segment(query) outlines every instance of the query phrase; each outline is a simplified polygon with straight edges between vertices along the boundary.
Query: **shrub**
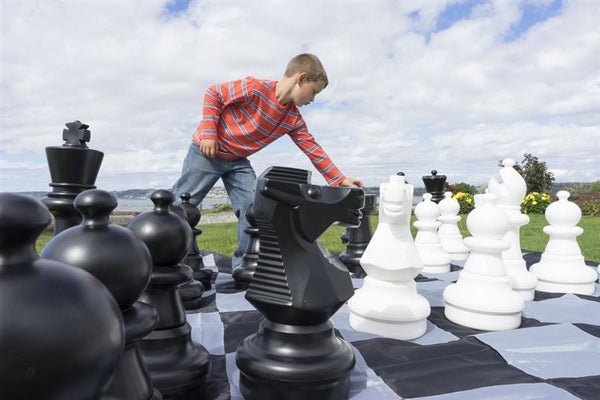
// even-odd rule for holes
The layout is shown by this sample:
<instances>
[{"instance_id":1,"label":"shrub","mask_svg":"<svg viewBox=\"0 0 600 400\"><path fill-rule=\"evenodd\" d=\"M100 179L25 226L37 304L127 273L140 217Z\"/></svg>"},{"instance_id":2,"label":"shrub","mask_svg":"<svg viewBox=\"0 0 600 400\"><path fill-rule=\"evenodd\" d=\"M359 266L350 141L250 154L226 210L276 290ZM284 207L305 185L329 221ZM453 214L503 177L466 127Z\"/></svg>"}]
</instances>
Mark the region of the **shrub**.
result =
<instances>
[{"instance_id":1,"label":"shrub","mask_svg":"<svg viewBox=\"0 0 600 400\"><path fill-rule=\"evenodd\" d=\"M528 214L543 214L548 206L551 202L551 198L547 193L532 192L525 196L525 197L521 204L521 209L523 213Z\"/></svg>"},{"instance_id":2,"label":"shrub","mask_svg":"<svg viewBox=\"0 0 600 400\"><path fill-rule=\"evenodd\" d=\"M588 192L593 193L600 193L600 180L591 184L591 185L588 190Z\"/></svg>"},{"instance_id":3,"label":"shrub","mask_svg":"<svg viewBox=\"0 0 600 400\"><path fill-rule=\"evenodd\" d=\"M463 193L468 193L473 195L477 193L477 189L475 186L468 184L464 182L460 182L455 184L450 184L446 183L444 190L445 191L450 191L454 193L465 192Z\"/></svg>"},{"instance_id":4,"label":"shrub","mask_svg":"<svg viewBox=\"0 0 600 400\"><path fill-rule=\"evenodd\" d=\"M596 216L600 216L600 200L596 199L592 199L587 201L583 204L583 205L581 209L583 215Z\"/></svg>"},{"instance_id":5,"label":"shrub","mask_svg":"<svg viewBox=\"0 0 600 400\"><path fill-rule=\"evenodd\" d=\"M463 214L467 214L474 209L474 199L471 193L462 192L458 192L451 197L457 200L460 206L460 210L459 213Z\"/></svg>"}]
</instances>

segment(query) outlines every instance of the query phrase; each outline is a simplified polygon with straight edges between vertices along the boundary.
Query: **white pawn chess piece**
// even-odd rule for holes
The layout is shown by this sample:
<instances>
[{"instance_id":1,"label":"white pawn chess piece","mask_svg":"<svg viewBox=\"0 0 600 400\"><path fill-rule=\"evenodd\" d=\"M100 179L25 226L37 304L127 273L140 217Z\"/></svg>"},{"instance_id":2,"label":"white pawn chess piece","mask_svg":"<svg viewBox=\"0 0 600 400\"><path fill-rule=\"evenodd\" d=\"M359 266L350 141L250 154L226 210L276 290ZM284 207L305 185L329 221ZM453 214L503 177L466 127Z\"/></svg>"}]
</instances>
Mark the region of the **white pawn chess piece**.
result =
<instances>
[{"instance_id":1,"label":"white pawn chess piece","mask_svg":"<svg viewBox=\"0 0 600 400\"><path fill-rule=\"evenodd\" d=\"M521 313L524 307L524 301L521 296L512 289L501 255L510 245L503 237L508 229L509 223L506 213L493 204L494 194L486 194L481 196L478 206L467 216L467 227L472 235L464 239L466 246L470 248L470 253L456 283L450 285L444 290L445 314L450 321L463 326L483 330L506 330L518 328L521 322Z\"/></svg>"},{"instance_id":2,"label":"white pawn chess piece","mask_svg":"<svg viewBox=\"0 0 600 400\"><path fill-rule=\"evenodd\" d=\"M416 206L414 212L418 220L413 223L418 230L415 240L415 244L423 265L423 272L430 273L445 273L450 271L450 256L443 248L438 233L438 229L441 224L437 219L440 215L439 205L432 201L432 196L430 193L423 193L423 201Z\"/></svg>"},{"instance_id":3,"label":"white pawn chess piece","mask_svg":"<svg viewBox=\"0 0 600 400\"><path fill-rule=\"evenodd\" d=\"M410 232L410 220L414 186L405 183L404 176L392 175L388 182L380 185L379 222L376 230L360 261L363 268L367 274L361 287L348 302L350 313L349 322L353 329L395 339L408 340L419 337L426 332L427 320L431 310L428 301L417 292L414 279L422 269L422 264Z\"/></svg>"},{"instance_id":4,"label":"white pawn chess piece","mask_svg":"<svg viewBox=\"0 0 600 400\"><path fill-rule=\"evenodd\" d=\"M438 219L441 224L438 230L438 234L443 248L450 256L451 260L465 260L469 253L469 249L464 245L462 236L458 227L457 224L460 221L461 217L457 215L460 209L460 206L457 200L452 198L452 192L445 192L444 194L445 198L438 204L440 212Z\"/></svg>"},{"instance_id":5,"label":"white pawn chess piece","mask_svg":"<svg viewBox=\"0 0 600 400\"><path fill-rule=\"evenodd\" d=\"M539 278L536 290L547 292L574 293L589 295L595 292L595 281L597 277L597 272L586 265L576 238L583 233L583 229L577 225L581 218L581 209L574 203L567 200L570 195L567 191L560 191L556 194L559 200L549 205L544 213L550 225L544 227L543 231L549 236L549 240L539 262L533 265L529 270Z\"/></svg>"},{"instance_id":6,"label":"white pawn chess piece","mask_svg":"<svg viewBox=\"0 0 600 400\"><path fill-rule=\"evenodd\" d=\"M527 215L521 213L520 207L527 191L526 183L522 176L513 168L515 161L511 159L506 159L502 161L503 168L499 172L502 179L502 184L492 177L486 190L496 196L495 204L503 210L507 215L510 225L504 239L510 243L510 247L502 253L503 260L513 289L522 296L524 300L533 300L534 296L534 292L537 284L537 279L534 274L527 270L525 261L523 258L520 245L520 228L528 223L530 219Z\"/></svg>"}]
</instances>

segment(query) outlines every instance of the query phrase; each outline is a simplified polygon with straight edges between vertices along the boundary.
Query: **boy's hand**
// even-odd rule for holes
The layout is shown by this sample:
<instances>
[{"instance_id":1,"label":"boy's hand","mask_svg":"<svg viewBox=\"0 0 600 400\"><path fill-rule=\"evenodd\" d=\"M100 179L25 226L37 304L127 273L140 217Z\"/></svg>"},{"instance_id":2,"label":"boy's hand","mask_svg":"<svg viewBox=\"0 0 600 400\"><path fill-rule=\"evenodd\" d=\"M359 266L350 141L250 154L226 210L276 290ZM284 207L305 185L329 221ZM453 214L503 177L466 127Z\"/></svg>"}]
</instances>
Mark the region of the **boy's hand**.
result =
<instances>
[{"instance_id":1,"label":"boy's hand","mask_svg":"<svg viewBox=\"0 0 600 400\"><path fill-rule=\"evenodd\" d=\"M354 186L363 187L363 185L362 181L358 178L345 178L340 185L340 186L345 187L352 187Z\"/></svg>"},{"instance_id":2,"label":"boy's hand","mask_svg":"<svg viewBox=\"0 0 600 400\"><path fill-rule=\"evenodd\" d=\"M215 158L217 149L217 140L202 139L200 146L201 151L204 155L210 158Z\"/></svg>"}]
</instances>

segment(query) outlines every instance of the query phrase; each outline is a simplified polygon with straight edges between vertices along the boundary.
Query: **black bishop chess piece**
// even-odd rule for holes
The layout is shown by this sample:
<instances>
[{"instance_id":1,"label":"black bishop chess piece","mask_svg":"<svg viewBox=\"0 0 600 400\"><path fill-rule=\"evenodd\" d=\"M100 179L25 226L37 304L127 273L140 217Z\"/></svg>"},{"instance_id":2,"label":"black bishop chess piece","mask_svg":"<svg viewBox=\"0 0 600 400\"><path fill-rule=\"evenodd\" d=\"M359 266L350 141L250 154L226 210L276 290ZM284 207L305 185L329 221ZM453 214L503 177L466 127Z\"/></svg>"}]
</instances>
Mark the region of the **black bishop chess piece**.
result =
<instances>
[{"instance_id":1,"label":"black bishop chess piece","mask_svg":"<svg viewBox=\"0 0 600 400\"><path fill-rule=\"evenodd\" d=\"M446 181L446 175L437 175L437 170L432 170L430 175L423 176L422 179L425 185L426 192L432 194L432 202L438 203L444 199L444 185Z\"/></svg>"},{"instance_id":2,"label":"black bishop chess piece","mask_svg":"<svg viewBox=\"0 0 600 400\"><path fill-rule=\"evenodd\" d=\"M232 274L235 281L235 288L246 290L250 284L258 263L260 242L259 241L259 230L255 218L253 204L251 204L247 209L245 215L249 225L244 231L249 237L249 242L242 260L242 265L233 269Z\"/></svg>"},{"instance_id":3,"label":"black bishop chess piece","mask_svg":"<svg viewBox=\"0 0 600 400\"><path fill-rule=\"evenodd\" d=\"M370 217L375 210L377 202L377 196L373 194L365 194L365 204L362 210L362 217L360 222L360 226L348 228L341 238L343 243L346 244L346 252L339 254L339 259L349 270L353 277L365 277L365 272L360 264L360 260L372 237L372 230Z\"/></svg>"},{"instance_id":4,"label":"black bishop chess piece","mask_svg":"<svg viewBox=\"0 0 600 400\"><path fill-rule=\"evenodd\" d=\"M169 211L169 206L174 202L174 195L166 190L157 190L151 194L150 198L154 204L154 209L140 214L129 223L128 228L137 234L146 244L152 257L153 267L151 279L142 300L152 305L159 311L159 325L140 342L140 348L154 384L166 399L203 399L205 395L205 384L210 365L209 355L205 348L191 341L191 326L186 321L185 311L179 292L179 286L193 278L191 268L181 263L190 248L193 235L189 224L177 214Z\"/></svg>"},{"instance_id":5,"label":"black bishop chess piece","mask_svg":"<svg viewBox=\"0 0 600 400\"><path fill-rule=\"evenodd\" d=\"M149 282L152 270L152 261L149 250L141 239L129 230L109 221L110 213L117 207L117 199L107 191L92 189L81 193L74 199L74 207L83 217L83 223L67 229L51 239L41 253L42 257L66 263L83 269L95 276L108 288L118 303L122 313L125 326L126 339L125 348L111 383L105 391L103 399L115 398L133 400L155 400L162 399L161 395L153 386L148 372L139 353L138 342L158 325L158 314L155 308L148 304L137 301Z\"/></svg>"},{"instance_id":6,"label":"black bishop chess piece","mask_svg":"<svg viewBox=\"0 0 600 400\"><path fill-rule=\"evenodd\" d=\"M245 296L264 316L257 333L246 338L237 349L236 362L240 372L240 390L246 400L284 399L338 400L347 398L349 389L349 375L355 364L354 354L348 343L335 335L330 317L353 295L354 291L348 271L341 263L332 264L316 239L335 221L347 226L358 226L365 195L362 189L318 186L310 184L310 171L281 167L270 167L258 178L254 206L255 218L259 229L260 247L258 265Z\"/></svg>"},{"instance_id":7,"label":"black bishop chess piece","mask_svg":"<svg viewBox=\"0 0 600 400\"><path fill-rule=\"evenodd\" d=\"M63 139L65 143L61 146L50 146L45 149L50 172L52 192L49 192L47 197L42 200L54 216L54 236L72 226L78 225L82 219L80 215L73 206L73 200L80 193L86 190L96 188L95 183L100 166L102 162L104 153L87 147L86 142L90 141L91 134L88 126L77 120L66 124L67 129L63 129Z\"/></svg>"},{"instance_id":8,"label":"black bishop chess piece","mask_svg":"<svg viewBox=\"0 0 600 400\"><path fill-rule=\"evenodd\" d=\"M122 316L117 303L107 288L97 279L86 271L61 262L39 258L35 250L35 240L50 223L51 216L48 210L40 201L23 195L8 193L0 193L0 396L4 399L24 400L35 399L66 399L97 400L112 377L123 350L125 335Z\"/></svg>"}]
</instances>

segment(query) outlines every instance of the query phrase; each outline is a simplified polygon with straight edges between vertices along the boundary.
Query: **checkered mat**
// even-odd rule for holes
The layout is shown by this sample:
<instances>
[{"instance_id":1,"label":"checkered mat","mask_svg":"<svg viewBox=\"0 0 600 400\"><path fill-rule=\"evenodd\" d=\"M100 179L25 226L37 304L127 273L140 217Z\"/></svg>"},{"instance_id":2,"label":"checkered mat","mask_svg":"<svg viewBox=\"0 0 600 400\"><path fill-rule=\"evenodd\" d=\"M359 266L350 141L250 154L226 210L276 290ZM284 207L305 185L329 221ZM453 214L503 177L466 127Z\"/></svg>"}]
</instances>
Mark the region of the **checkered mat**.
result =
<instances>
[{"instance_id":1,"label":"checkered mat","mask_svg":"<svg viewBox=\"0 0 600 400\"><path fill-rule=\"evenodd\" d=\"M526 303L520 328L512 331L485 332L463 327L450 322L444 315L442 292L445 287L457 279L461 265L453 265L450 274L420 274L416 280L419 293L428 299L432 307L425 335L412 341L395 340L355 331L348 325L349 311L346 304L331 318L338 332L350 344L356 354L356 365L352 373L349 398L353 400L430 399L434 400L532 399L600 399L600 291L596 282L596 292L591 296L536 292L535 299ZM235 363L235 351L244 338L256 332L262 316L244 298L245 291L236 290L231 276L231 259L218 254L207 254L204 258L205 266L220 271L215 285L216 301L201 310L186 313L194 341L204 346L210 352L212 364L207 386L207 399L242 400L239 388L239 372ZM540 253L523 253L528 267L539 260ZM355 289L362 285L362 279L353 279ZM597 264L589 262L588 266L596 268Z\"/></svg>"}]
</instances>

